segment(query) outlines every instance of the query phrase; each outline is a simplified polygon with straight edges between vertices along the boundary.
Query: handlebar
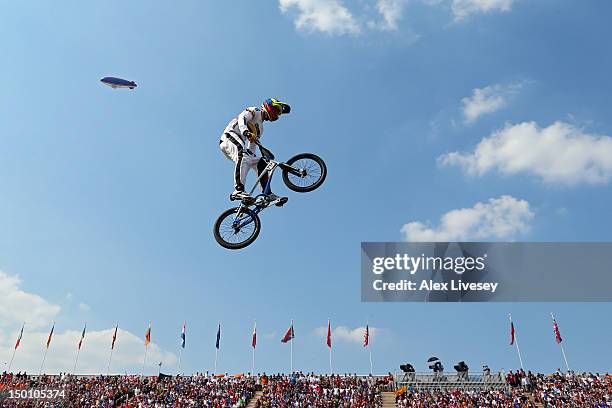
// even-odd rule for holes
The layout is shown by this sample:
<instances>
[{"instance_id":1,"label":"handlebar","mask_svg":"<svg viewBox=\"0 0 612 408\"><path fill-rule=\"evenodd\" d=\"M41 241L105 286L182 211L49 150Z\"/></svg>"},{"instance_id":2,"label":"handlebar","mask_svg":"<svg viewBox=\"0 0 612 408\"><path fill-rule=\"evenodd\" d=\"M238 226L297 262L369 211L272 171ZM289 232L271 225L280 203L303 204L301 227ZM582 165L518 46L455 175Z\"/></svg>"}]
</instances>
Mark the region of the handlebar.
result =
<instances>
[{"instance_id":1,"label":"handlebar","mask_svg":"<svg viewBox=\"0 0 612 408\"><path fill-rule=\"evenodd\" d=\"M269 160L274 160L274 155L271 151L266 148L257 140L254 143L258 146L261 152L262 156Z\"/></svg>"}]
</instances>

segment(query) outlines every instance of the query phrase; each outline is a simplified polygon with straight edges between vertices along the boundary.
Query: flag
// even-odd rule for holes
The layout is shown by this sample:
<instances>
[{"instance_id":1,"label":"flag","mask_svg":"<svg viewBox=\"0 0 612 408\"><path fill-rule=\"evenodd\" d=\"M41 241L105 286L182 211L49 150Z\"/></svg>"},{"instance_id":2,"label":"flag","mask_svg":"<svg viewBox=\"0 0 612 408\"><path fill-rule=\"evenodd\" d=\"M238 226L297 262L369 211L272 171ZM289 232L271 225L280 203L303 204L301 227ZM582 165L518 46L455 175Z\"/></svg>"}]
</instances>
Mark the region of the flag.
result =
<instances>
[{"instance_id":1,"label":"flag","mask_svg":"<svg viewBox=\"0 0 612 408\"><path fill-rule=\"evenodd\" d=\"M330 321L329 319L328 321L327 336L326 343L329 348L333 347L332 346L332 338Z\"/></svg>"},{"instance_id":2,"label":"flag","mask_svg":"<svg viewBox=\"0 0 612 408\"><path fill-rule=\"evenodd\" d=\"M293 324L291 324L291 325L289 328L286 332L284 336L281 340L282 343L286 343L290 341L295 338Z\"/></svg>"},{"instance_id":3,"label":"flag","mask_svg":"<svg viewBox=\"0 0 612 408\"><path fill-rule=\"evenodd\" d=\"M556 342L559 344L563 341L562 340L560 332L556 321L554 317L553 318L553 327L555 335Z\"/></svg>"},{"instance_id":4,"label":"flag","mask_svg":"<svg viewBox=\"0 0 612 408\"><path fill-rule=\"evenodd\" d=\"M513 323L511 320L511 329L510 327L511 340L510 345L514 345L515 339L515 328Z\"/></svg>"},{"instance_id":5,"label":"flag","mask_svg":"<svg viewBox=\"0 0 612 408\"><path fill-rule=\"evenodd\" d=\"M21 339L22 339L23 332L25 324L24 322L21 329L21 330L15 345L15 350L19 347Z\"/></svg>"},{"instance_id":6,"label":"flag","mask_svg":"<svg viewBox=\"0 0 612 408\"><path fill-rule=\"evenodd\" d=\"M220 322L218 325L218 329L216 337L216 349L219 349L220 347L221 329Z\"/></svg>"},{"instance_id":7,"label":"flag","mask_svg":"<svg viewBox=\"0 0 612 408\"><path fill-rule=\"evenodd\" d=\"M83 330L81 337L78 344L78 350L80 350L82 345L82 342L85 336L86 327L86 323Z\"/></svg>"},{"instance_id":8,"label":"flag","mask_svg":"<svg viewBox=\"0 0 612 408\"><path fill-rule=\"evenodd\" d=\"M369 325L367 324L365 329L364 338L364 342L363 346L366 347L368 347L369 343Z\"/></svg>"},{"instance_id":9,"label":"flag","mask_svg":"<svg viewBox=\"0 0 612 408\"><path fill-rule=\"evenodd\" d=\"M184 323L182 328L181 337L181 346L184 350L185 347L186 339L186 323Z\"/></svg>"},{"instance_id":10,"label":"flag","mask_svg":"<svg viewBox=\"0 0 612 408\"><path fill-rule=\"evenodd\" d=\"M150 344L151 340L151 322L150 322L145 334L145 346L147 346Z\"/></svg>"},{"instance_id":11,"label":"flag","mask_svg":"<svg viewBox=\"0 0 612 408\"><path fill-rule=\"evenodd\" d=\"M116 341L118 325L117 324L112 338L111 350L114 350L115 343Z\"/></svg>"},{"instance_id":12,"label":"flag","mask_svg":"<svg viewBox=\"0 0 612 408\"><path fill-rule=\"evenodd\" d=\"M252 348L256 348L257 341L256 328L256 321L255 323L252 335Z\"/></svg>"},{"instance_id":13,"label":"flag","mask_svg":"<svg viewBox=\"0 0 612 408\"><path fill-rule=\"evenodd\" d=\"M49 334L48 339L46 344L46 348L48 349L52 339L52 337L54 330L54 322L53 325Z\"/></svg>"}]
</instances>

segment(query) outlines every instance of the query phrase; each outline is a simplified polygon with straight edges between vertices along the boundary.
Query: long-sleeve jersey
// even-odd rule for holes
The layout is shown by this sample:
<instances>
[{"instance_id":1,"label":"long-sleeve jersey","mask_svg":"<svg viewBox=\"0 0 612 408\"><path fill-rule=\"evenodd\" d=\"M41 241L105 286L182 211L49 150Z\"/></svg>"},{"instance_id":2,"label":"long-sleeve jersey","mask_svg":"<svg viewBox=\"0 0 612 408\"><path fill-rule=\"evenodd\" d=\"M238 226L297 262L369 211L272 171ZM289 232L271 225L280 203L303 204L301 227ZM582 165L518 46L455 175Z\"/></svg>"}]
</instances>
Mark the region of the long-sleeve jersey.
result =
<instances>
[{"instance_id":1,"label":"long-sleeve jersey","mask_svg":"<svg viewBox=\"0 0 612 408\"><path fill-rule=\"evenodd\" d=\"M242 140L242 135L246 130L250 130L253 135L259 138L263 133L263 113L260 108L254 107L248 107L236 117L229 122L224 132L229 132L237 134Z\"/></svg>"}]
</instances>

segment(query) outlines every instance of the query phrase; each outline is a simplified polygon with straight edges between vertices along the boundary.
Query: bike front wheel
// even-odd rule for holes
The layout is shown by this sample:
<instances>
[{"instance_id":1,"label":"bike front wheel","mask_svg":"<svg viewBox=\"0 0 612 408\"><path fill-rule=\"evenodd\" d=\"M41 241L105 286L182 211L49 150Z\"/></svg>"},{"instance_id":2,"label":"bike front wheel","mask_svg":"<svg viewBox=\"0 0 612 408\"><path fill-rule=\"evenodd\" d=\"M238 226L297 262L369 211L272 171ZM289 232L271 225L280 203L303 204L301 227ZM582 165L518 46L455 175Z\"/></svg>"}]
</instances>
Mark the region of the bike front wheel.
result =
<instances>
[{"instance_id":1,"label":"bike front wheel","mask_svg":"<svg viewBox=\"0 0 612 408\"><path fill-rule=\"evenodd\" d=\"M298 174L290 169L283 168L283 180L289 189L298 192L309 192L314 190L321 186L325 180L327 173L326 163L319 156L309 153L303 153L295 156L288 160L286 164L292 167L293 170L297 170Z\"/></svg>"},{"instance_id":2,"label":"bike front wheel","mask_svg":"<svg viewBox=\"0 0 612 408\"><path fill-rule=\"evenodd\" d=\"M225 248L230 249L241 249L246 247L255 241L259 234L261 227L260 219L257 214L248 208L242 207L236 207L227 210L219 216L214 225L214 236L216 241ZM239 208L241 212L238 214Z\"/></svg>"}]
</instances>

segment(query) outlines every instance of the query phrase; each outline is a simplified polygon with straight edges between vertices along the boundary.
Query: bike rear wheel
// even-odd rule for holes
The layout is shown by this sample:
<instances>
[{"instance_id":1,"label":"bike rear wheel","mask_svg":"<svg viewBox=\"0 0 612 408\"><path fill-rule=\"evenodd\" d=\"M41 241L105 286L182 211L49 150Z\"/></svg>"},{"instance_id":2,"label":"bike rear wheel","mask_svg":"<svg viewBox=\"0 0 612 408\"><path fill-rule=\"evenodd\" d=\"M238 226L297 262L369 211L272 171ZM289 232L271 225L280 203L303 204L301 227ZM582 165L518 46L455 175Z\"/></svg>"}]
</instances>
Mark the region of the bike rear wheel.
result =
<instances>
[{"instance_id":1,"label":"bike rear wheel","mask_svg":"<svg viewBox=\"0 0 612 408\"><path fill-rule=\"evenodd\" d=\"M289 170L283 168L283 180L289 189L298 192L309 192L314 190L321 186L325 180L327 173L327 169L324 161L319 156L309 153L304 153L294 156L285 163L301 172L301 175L294 174Z\"/></svg>"},{"instance_id":2,"label":"bike rear wheel","mask_svg":"<svg viewBox=\"0 0 612 408\"><path fill-rule=\"evenodd\" d=\"M239 249L244 248L254 242L258 236L261 228L261 224L258 215L248 208L242 207L240 216L236 216L238 211L241 207L236 207L227 210L220 215L216 221L214 227L214 236L216 241L225 248L230 249Z\"/></svg>"}]
</instances>

